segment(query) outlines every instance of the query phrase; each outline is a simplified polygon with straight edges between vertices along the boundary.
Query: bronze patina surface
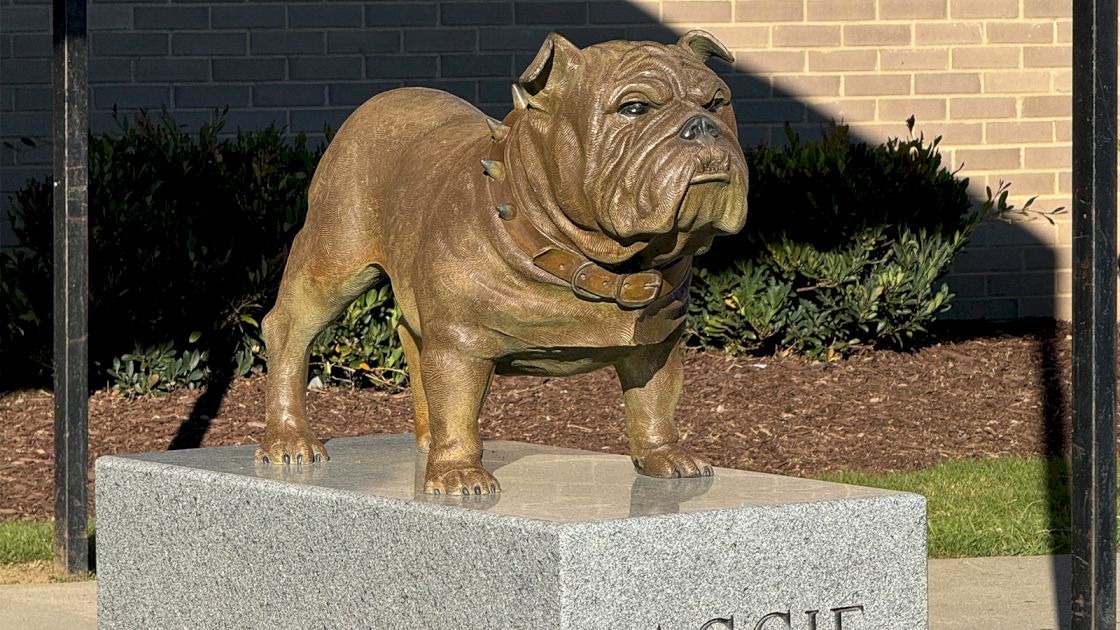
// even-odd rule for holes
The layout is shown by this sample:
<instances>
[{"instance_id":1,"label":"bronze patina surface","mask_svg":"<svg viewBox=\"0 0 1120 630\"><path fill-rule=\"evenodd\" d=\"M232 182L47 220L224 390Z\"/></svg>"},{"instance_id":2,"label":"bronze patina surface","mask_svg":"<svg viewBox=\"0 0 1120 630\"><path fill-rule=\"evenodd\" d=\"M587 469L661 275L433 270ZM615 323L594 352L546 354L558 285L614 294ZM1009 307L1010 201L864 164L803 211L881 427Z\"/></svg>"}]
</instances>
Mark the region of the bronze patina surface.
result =
<instances>
[{"instance_id":1,"label":"bronze patina surface","mask_svg":"<svg viewBox=\"0 0 1120 630\"><path fill-rule=\"evenodd\" d=\"M746 218L747 169L738 143L729 87L704 64L711 55L731 61L731 53L709 33L692 30L673 45L615 40L581 49L552 33L513 88L514 109L502 122L491 120L469 104L445 92L416 88L394 90L372 97L343 124L322 159L310 186L308 216L293 245L275 305L263 322L268 354L266 428L256 458L274 464L308 465L328 457L309 425L305 406L309 344L355 297L388 278L404 318L399 330L411 378L417 445L427 452L426 493L486 494L500 491L498 481L482 467L478 417L493 374L570 375L609 366L615 368L623 390L631 457L639 473L653 477L710 476L711 466L682 448L673 416L683 381L679 342L686 310L692 256L706 252L715 236L739 231Z\"/></svg>"}]
</instances>

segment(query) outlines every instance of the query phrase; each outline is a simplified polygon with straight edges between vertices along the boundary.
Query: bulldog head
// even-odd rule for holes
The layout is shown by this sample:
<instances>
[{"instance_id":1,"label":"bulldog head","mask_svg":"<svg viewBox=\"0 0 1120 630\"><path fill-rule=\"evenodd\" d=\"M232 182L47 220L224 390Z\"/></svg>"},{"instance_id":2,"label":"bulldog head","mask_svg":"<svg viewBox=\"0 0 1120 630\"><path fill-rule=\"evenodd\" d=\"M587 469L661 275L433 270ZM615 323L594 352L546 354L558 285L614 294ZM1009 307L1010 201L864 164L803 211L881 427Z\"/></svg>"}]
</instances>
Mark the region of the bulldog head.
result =
<instances>
[{"instance_id":1,"label":"bulldog head","mask_svg":"<svg viewBox=\"0 0 1120 630\"><path fill-rule=\"evenodd\" d=\"M612 41L580 49L554 32L548 38L515 87L515 99L526 110L512 148L531 174L528 187L559 230L590 258L607 265L660 266L678 258L706 251L714 236L740 231L746 218L747 168L738 142L730 89L704 62L712 55L731 62L733 56L714 36L702 31L691 31L671 46L650 42Z\"/></svg>"}]
</instances>

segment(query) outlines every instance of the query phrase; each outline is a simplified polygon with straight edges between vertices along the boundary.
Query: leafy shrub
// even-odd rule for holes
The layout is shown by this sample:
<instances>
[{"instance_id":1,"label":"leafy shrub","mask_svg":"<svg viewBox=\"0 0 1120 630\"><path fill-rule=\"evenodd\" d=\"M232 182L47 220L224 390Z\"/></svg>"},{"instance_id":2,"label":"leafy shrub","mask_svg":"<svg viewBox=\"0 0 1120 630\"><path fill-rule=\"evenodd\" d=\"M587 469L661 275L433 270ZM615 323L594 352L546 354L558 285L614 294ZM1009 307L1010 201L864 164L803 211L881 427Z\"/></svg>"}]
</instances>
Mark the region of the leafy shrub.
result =
<instances>
[{"instance_id":1,"label":"leafy shrub","mask_svg":"<svg viewBox=\"0 0 1120 630\"><path fill-rule=\"evenodd\" d=\"M968 179L958 179L942 165L938 137L928 144L923 136L891 140L876 146L853 141L845 125L825 129L820 143L805 143L788 128L789 145L778 149L764 145L746 152L751 178L748 223L740 235L718 239L711 253L699 259L693 285L688 334L692 345L736 353L787 348L815 360L830 360L862 347L911 347L927 333L931 322L950 307L953 296L941 279L979 222L990 215L1027 214L1030 202L1018 210L1008 204L1006 184L974 209L967 193Z\"/></svg>"},{"instance_id":2,"label":"leafy shrub","mask_svg":"<svg viewBox=\"0 0 1120 630\"><path fill-rule=\"evenodd\" d=\"M339 319L325 329L312 344L309 373L325 384L370 385L386 389L399 389L407 383L407 374L403 354L396 332L401 314L393 303L390 285L386 284L372 289L355 300Z\"/></svg>"},{"instance_id":3,"label":"leafy shrub","mask_svg":"<svg viewBox=\"0 0 1120 630\"><path fill-rule=\"evenodd\" d=\"M173 343L169 341L162 344L145 348L136 348L132 352L113 358L107 373L112 381L112 388L122 395L133 397L169 391L178 387L187 387L192 389L202 386L209 375L209 370L205 363L208 354L197 349L180 353L173 348Z\"/></svg>"}]
</instances>

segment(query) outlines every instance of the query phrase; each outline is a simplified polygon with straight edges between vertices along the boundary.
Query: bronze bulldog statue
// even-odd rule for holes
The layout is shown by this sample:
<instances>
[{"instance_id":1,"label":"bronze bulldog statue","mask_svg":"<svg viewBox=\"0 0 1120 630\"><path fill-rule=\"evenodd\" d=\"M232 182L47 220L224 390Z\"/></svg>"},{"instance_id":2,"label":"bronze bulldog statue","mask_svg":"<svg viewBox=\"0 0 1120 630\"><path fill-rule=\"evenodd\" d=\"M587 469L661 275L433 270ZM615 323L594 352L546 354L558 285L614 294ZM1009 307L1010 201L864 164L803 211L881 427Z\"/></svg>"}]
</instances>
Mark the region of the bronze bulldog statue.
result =
<instances>
[{"instance_id":1,"label":"bronze bulldog statue","mask_svg":"<svg viewBox=\"0 0 1120 630\"><path fill-rule=\"evenodd\" d=\"M309 344L355 297L388 278L404 320L398 329L411 378L417 446L428 453L424 492L435 494L498 493L499 483L482 465L479 413L494 373L561 376L613 366L622 385L631 457L639 473L659 478L711 475L711 465L681 447L673 414L682 388L681 334L686 313L692 256L706 252L715 236L740 231L746 216L747 169L738 141L729 87L704 63L712 55L731 62L731 53L708 32L690 31L673 45L615 40L581 49L552 33L513 88L514 110L499 123L453 95L428 89L402 88L373 96L344 122L319 164L310 186L307 221L294 240L275 305L263 322L268 358L266 429L256 456L260 462L306 464L328 457L308 422L305 406Z\"/></svg>"}]
</instances>

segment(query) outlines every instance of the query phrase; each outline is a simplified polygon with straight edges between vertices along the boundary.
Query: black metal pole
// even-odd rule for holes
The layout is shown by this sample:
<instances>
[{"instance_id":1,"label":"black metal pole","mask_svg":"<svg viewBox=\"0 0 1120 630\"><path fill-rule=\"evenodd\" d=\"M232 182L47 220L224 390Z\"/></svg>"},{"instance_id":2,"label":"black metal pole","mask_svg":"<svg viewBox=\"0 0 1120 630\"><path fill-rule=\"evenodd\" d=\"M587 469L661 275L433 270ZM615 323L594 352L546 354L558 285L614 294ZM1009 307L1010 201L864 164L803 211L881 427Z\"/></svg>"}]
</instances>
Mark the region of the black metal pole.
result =
<instances>
[{"instance_id":1,"label":"black metal pole","mask_svg":"<svg viewBox=\"0 0 1120 630\"><path fill-rule=\"evenodd\" d=\"M53 0L54 54L53 58L54 240L54 385L55 411L55 564L68 572L88 571L87 531L88 389L87 314L88 292L88 193L87 138L88 134L86 0Z\"/></svg>"},{"instance_id":2,"label":"black metal pole","mask_svg":"<svg viewBox=\"0 0 1120 630\"><path fill-rule=\"evenodd\" d=\"M1116 184L1117 142L1117 0L1079 0L1073 3L1073 262L1073 344L1072 533L1071 630L1116 630L1116 449L1115 445L1117 228Z\"/></svg>"}]
</instances>

